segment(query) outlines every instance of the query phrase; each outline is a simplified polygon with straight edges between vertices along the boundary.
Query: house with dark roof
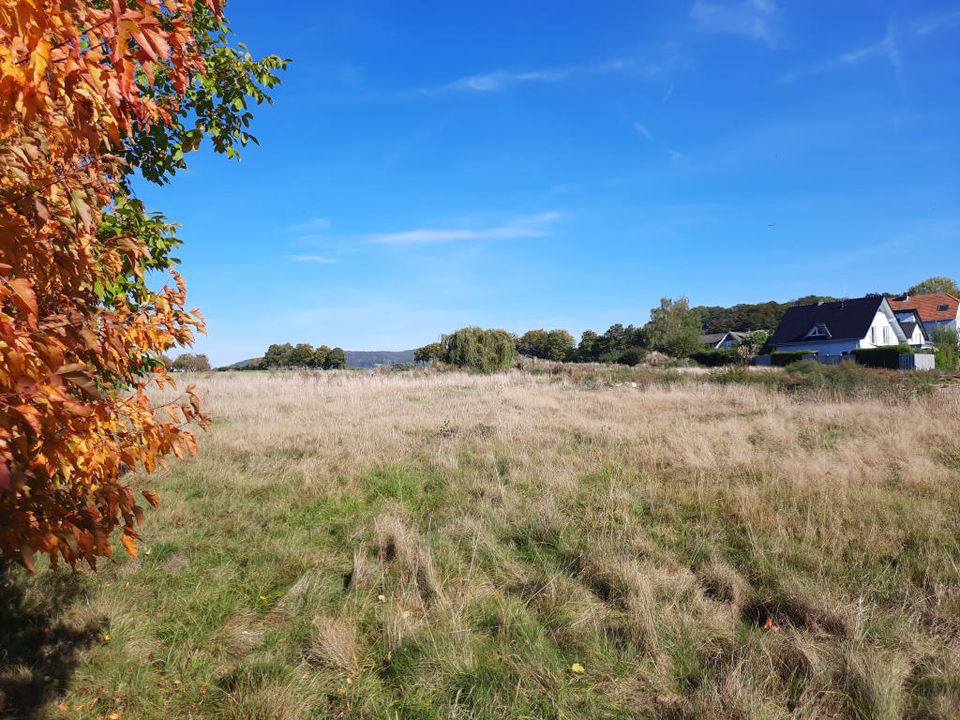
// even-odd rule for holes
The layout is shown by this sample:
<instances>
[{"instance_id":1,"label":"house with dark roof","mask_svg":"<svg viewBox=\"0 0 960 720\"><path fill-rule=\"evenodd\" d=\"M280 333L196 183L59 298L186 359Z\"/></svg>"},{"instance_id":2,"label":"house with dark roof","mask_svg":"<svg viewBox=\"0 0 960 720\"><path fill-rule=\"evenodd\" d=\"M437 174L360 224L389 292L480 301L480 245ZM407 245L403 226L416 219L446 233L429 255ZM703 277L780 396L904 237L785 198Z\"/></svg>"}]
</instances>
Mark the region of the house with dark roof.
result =
<instances>
[{"instance_id":1,"label":"house with dark roof","mask_svg":"<svg viewBox=\"0 0 960 720\"><path fill-rule=\"evenodd\" d=\"M895 312L915 310L919 316L930 339L938 328L952 329L956 331L960 330L960 299L946 293L932 293L923 295L909 296L902 296L898 298L890 298L889 303Z\"/></svg>"},{"instance_id":2,"label":"house with dark roof","mask_svg":"<svg viewBox=\"0 0 960 720\"><path fill-rule=\"evenodd\" d=\"M775 352L790 352L811 351L820 356L842 357L850 354L855 350L907 344L909 340L887 299L879 295L854 299L797 306L788 309L769 342Z\"/></svg>"},{"instance_id":3,"label":"house with dark roof","mask_svg":"<svg viewBox=\"0 0 960 720\"><path fill-rule=\"evenodd\" d=\"M735 347L744 337L748 333L730 331L728 332L707 334L699 336L700 343L713 349L730 348Z\"/></svg>"}]
</instances>

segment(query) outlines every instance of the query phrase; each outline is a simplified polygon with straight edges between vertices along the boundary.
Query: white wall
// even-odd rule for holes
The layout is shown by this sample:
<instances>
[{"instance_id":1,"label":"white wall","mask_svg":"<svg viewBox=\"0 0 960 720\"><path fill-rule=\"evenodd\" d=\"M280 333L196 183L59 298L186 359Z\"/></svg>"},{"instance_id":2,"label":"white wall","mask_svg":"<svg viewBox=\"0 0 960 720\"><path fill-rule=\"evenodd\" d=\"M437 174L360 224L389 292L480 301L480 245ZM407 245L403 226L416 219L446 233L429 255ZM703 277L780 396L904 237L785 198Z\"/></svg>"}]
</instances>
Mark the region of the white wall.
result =
<instances>
[{"instance_id":1,"label":"white wall","mask_svg":"<svg viewBox=\"0 0 960 720\"><path fill-rule=\"evenodd\" d=\"M871 330L876 331L873 335L869 329L864 338L859 345L860 348L871 348L898 345L899 341L893 326L886 314L880 310L876 315L871 325ZM883 332L886 328L887 335L885 340ZM875 337L875 341L871 338Z\"/></svg>"}]
</instances>

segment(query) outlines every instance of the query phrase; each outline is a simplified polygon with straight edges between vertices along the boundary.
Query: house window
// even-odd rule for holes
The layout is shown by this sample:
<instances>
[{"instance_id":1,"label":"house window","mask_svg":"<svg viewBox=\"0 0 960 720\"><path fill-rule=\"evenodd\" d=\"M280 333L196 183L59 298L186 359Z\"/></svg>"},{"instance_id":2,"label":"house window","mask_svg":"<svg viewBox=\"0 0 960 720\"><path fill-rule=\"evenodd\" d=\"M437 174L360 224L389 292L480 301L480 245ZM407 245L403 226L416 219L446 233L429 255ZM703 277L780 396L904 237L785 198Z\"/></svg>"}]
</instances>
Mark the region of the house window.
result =
<instances>
[{"instance_id":1,"label":"house window","mask_svg":"<svg viewBox=\"0 0 960 720\"><path fill-rule=\"evenodd\" d=\"M938 312L944 312L948 311L949 307L947 304L943 304L938 306Z\"/></svg>"},{"instance_id":2,"label":"house window","mask_svg":"<svg viewBox=\"0 0 960 720\"><path fill-rule=\"evenodd\" d=\"M877 343L877 337L876 339L877 331L876 333L877 328L875 326L871 326L870 333L870 338L871 344L876 345Z\"/></svg>"},{"instance_id":3,"label":"house window","mask_svg":"<svg viewBox=\"0 0 960 720\"><path fill-rule=\"evenodd\" d=\"M885 326L883 329L883 341L884 345L886 345L890 344L889 333L889 328Z\"/></svg>"}]
</instances>

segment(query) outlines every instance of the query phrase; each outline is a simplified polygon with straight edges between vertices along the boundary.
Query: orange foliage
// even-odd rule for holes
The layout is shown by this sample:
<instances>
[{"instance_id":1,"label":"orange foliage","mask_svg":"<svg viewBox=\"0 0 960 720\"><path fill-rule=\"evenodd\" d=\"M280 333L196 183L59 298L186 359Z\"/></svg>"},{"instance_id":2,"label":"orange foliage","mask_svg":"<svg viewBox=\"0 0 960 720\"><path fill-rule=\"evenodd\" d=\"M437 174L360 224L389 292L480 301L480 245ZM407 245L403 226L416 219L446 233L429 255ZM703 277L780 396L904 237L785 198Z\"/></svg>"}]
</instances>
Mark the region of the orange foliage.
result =
<instances>
[{"instance_id":1,"label":"orange foliage","mask_svg":"<svg viewBox=\"0 0 960 720\"><path fill-rule=\"evenodd\" d=\"M199 313L185 309L185 287L175 272L170 286L135 300L122 293L106 302L97 291L127 272L140 273L147 250L144 240L132 236L100 237L101 211L120 199L121 144L134 128L169 122L171 109L143 92L161 71L181 96L194 73L204 72L190 29L192 3L175 0L113 0L100 10L87 0L0 0L0 551L33 569L36 552L47 553L55 565L60 557L73 566L111 555L110 534L122 525L122 545L134 556L142 514L131 488L120 480L125 471L140 467L152 472L169 452L179 456L196 448L188 424L207 422L192 391L163 407L152 407L146 393L147 383L174 384L163 368L151 360L173 345L191 343L194 331L203 329ZM157 504L156 494L144 493L148 503Z\"/></svg>"}]
</instances>

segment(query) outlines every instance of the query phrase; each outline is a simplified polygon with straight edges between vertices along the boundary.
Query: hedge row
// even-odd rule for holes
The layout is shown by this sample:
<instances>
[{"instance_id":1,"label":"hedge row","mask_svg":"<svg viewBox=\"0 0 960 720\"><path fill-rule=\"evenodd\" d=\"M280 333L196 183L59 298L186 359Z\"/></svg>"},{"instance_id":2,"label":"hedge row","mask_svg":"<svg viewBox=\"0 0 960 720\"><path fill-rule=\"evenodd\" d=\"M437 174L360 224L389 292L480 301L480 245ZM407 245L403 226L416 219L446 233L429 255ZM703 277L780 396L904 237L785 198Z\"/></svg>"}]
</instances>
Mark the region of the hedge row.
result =
<instances>
[{"instance_id":1,"label":"hedge row","mask_svg":"<svg viewBox=\"0 0 960 720\"><path fill-rule=\"evenodd\" d=\"M737 351L732 349L713 349L693 353L689 357L700 365L708 367L717 367L733 365L742 361L741 357Z\"/></svg>"},{"instance_id":2,"label":"hedge row","mask_svg":"<svg viewBox=\"0 0 960 720\"><path fill-rule=\"evenodd\" d=\"M817 354L813 351L807 350L801 351L777 352L771 353L771 364L776 367L784 367L793 363L808 359Z\"/></svg>"},{"instance_id":3,"label":"hedge row","mask_svg":"<svg viewBox=\"0 0 960 720\"><path fill-rule=\"evenodd\" d=\"M900 355L907 354L914 354L914 349L907 345L892 346L866 349L855 349L852 353L857 363L868 367L894 369L898 369Z\"/></svg>"}]
</instances>

